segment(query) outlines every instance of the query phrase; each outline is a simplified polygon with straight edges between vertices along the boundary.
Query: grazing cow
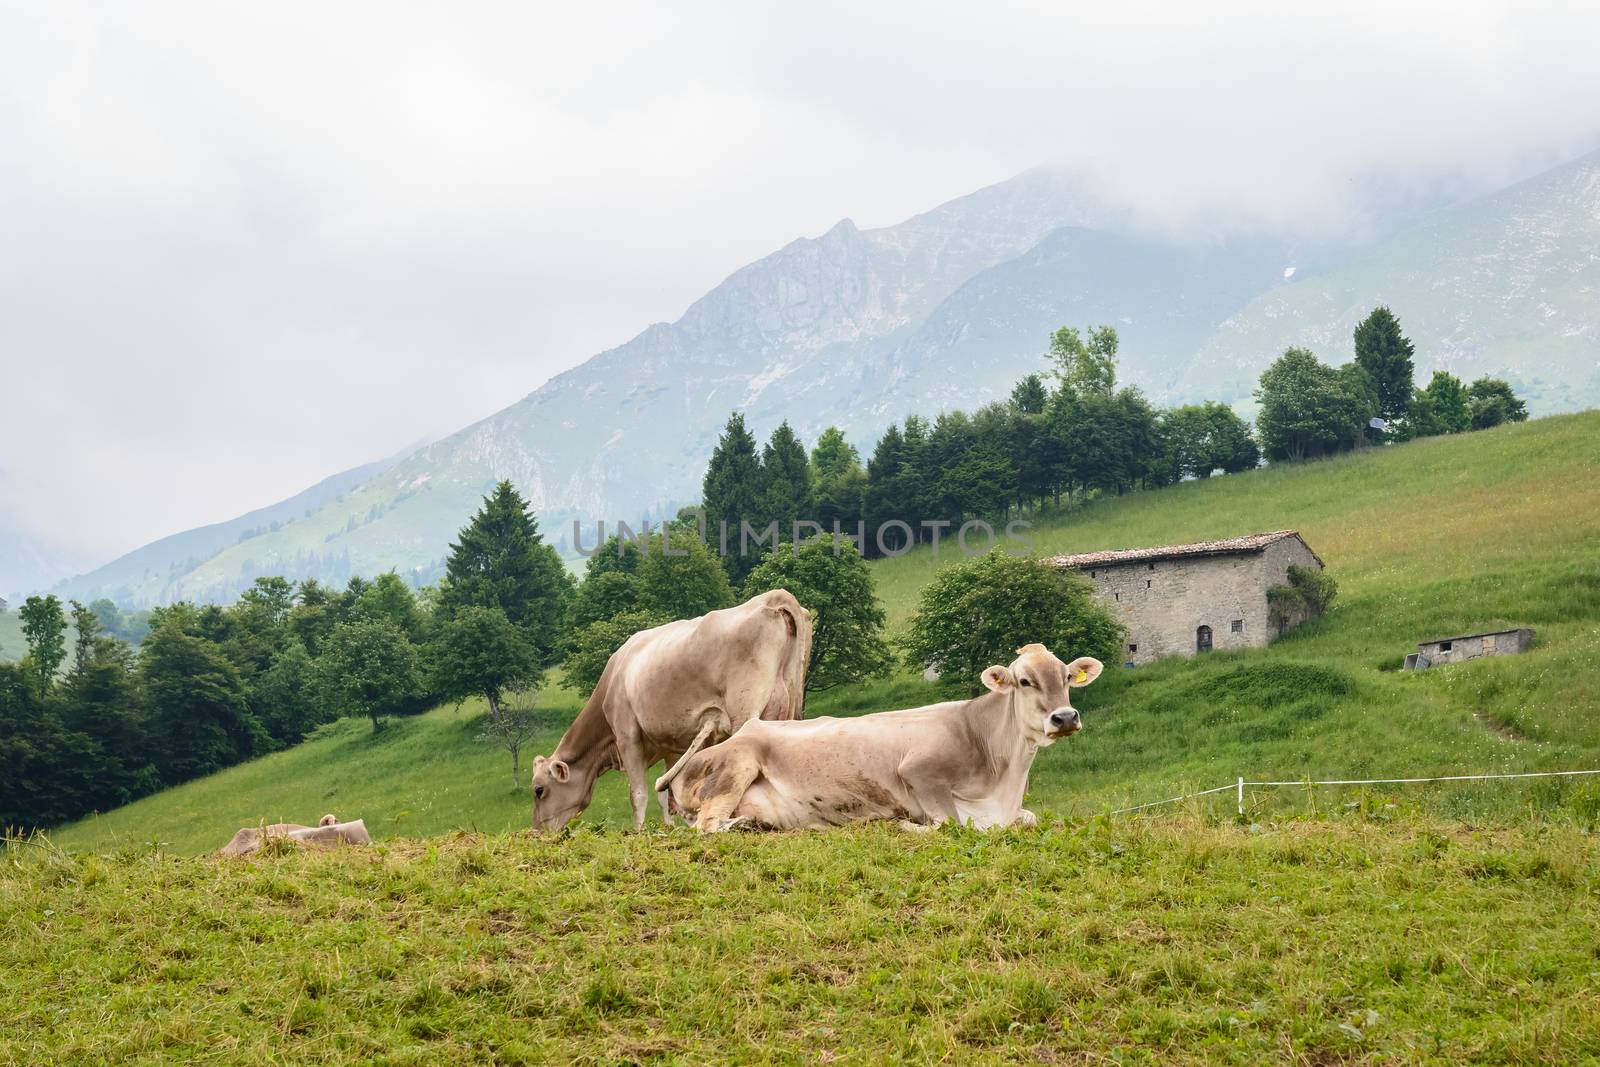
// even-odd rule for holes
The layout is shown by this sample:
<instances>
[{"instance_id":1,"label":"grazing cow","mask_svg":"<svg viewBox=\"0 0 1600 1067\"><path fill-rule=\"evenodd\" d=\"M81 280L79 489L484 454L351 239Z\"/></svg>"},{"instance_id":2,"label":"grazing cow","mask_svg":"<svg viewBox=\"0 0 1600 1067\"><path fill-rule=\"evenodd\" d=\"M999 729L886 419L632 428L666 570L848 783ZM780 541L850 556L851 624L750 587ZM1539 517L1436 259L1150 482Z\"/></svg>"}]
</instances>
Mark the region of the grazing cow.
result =
<instances>
[{"instance_id":1,"label":"grazing cow","mask_svg":"<svg viewBox=\"0 0 1600 1067\"><path fill-rule=\"evenodd\" d=\"M300 845L317 848L336 848L345 845L371 845L371 839L362 820L341 823L334 814L326 814L315 827L284 823L272 824L262 827L246 827L239 830L226 846L219 850L219 855L232 858L247 856L259 850L266 839L281 838L292 841Z\"/></svg>"},{"instance_id":2,"label":"grazing cow","mask_svg":"<svg viewBox=\"0 0 1600 1067\"><path fill-rule=\"evenodd\" d=\"M1081 729L1081 720L1069 701L1069 688L1091 684L1102 672L1101 662L1086 656L1065 665L1041 644L1028 644L1009 667L991 666L981 676L989 692L972 699L850 718L820 718L797 722L749 722L727 742L706 749L689 761L669 789L672 808L691 817L702 832L741 826L771 829L817 828L857 821L894 819L923 828L950 820L980 828L1037 822L1021 804L1036 751Z\"/></svg>"},{"instance_id":3,"label":"grazing cow","mask_svg":"<svg viewBox=\"0 0 1600 1067\"><path fill-rule=\"evenodd\" d=\"M635 829L642 828L648 809L647 769L661 758L671 767L655 785L664 821L670 823L664 790L687 758L705 745L729 737L749 720L794 720L803 714L805 676L812 643L811 616L789 592L780 589L760 594L741 605L636 633L610 658L593 693L548 758L536 756L532 780L533 826L535 830L560 828L588 807L598 775L619 766L628 776Z\"/></svg>"}]
</instances>

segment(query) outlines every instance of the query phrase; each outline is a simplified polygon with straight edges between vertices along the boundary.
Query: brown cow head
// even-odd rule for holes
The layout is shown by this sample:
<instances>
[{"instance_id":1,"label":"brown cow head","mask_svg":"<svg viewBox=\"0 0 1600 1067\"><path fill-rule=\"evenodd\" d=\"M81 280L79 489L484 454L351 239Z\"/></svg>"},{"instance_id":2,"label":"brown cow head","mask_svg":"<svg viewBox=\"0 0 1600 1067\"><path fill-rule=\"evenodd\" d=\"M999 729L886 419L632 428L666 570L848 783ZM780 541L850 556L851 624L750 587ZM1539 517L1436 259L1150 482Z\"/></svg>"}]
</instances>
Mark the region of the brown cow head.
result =
<instances>
[{"instance_id":1,"label":"brown cow head","mask_svg":"<svg viewBox=\"0 0 1600 1067\"><path fill-rule=\"evenodd\" d=\"M1101 673L1104 665L1093 657L1080 657L1065 665L1043 645L1035 643L1020 647L1018 658L1008 667L992 666L983 671L982 680L987 689L1009 695L1014 717L1026 738L1041 747L1047 747L1059 738L1075 733L1082 728L1081 718L1070 703L1069 688L1090 685Z\"/></svg>"},{"instance_id":2,"label":"brown cow head","mask_svg":"<svg viewBox=\"0 0 1600 1067\"><path fill-rule=\"evenodd\" d=\"M573 767L565 760L555 757L548 757L535 756L531 787L533 801L532 818L532 829L539 830L559 829L577 817L589 804L597 776L597 770L593 768Z\"/></svg>"}]
</instances>

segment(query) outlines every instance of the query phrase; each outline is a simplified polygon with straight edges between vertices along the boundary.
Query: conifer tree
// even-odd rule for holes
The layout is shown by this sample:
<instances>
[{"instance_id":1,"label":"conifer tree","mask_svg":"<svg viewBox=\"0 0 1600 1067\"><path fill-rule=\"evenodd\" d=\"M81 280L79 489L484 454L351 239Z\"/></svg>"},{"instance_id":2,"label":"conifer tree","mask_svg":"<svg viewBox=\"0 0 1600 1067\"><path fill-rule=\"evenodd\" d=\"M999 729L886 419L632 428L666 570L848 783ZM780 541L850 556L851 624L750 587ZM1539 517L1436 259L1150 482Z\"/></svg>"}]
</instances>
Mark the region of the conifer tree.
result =
<instances>
[{"instance_id":1,"label":"conifer tree","mask_svg":"<svg viewBox=\"0 0 1600 1067\"><path fill-rule=\"evenodd\" d=\"M837 427L829 427L820 437L810 456L817 503L815 520L830 532L837 523L842 533L852 531L862 516L863 499L866 486L866 474L860 464L859 454Z\"/></svg>"},{"instance_id":2,"label":"conifer tree","mask_svg":"<svg viewBox=\"0 0 1600 1067\"><path fill-rule=\"evenodd\" d=\"M446 564L446 578L439 595L438 612L446 620L466 605L500 609L512 624L524 631L537 649L541 666L550 664L561 654L567 638L568 618L574 583L554 549L544 541L525 501L508 480L500 482L452 546Z\"/></svg>"},{"instance_id":3,"label":"conifer tree","mask_svg":"<svg viewBox=\"0 0 1600 1067\"><path fill-rule=\"evenodd\" d=\"M1377 390L1378 415L1391 422L1405 418L1414 390L1413 343L1403 335L1398 320L1388 308L1379 306L1354 331L1355 362L1370 375Z\"/></svg>"},{"instance_id":4,"label":"conifer tree","mask_svg":"<svg viewBox=\"0 0 1600 1067\"><path fill-rule=\"evenodd\" d=\"M1048 398L1048 394L1042 378L1038 373L1031 373L1017 382L1013 389L1010 399L1010 405L1022 414L1031 415L1042 414Z\"/></svg>"},{"instance_id":5,"label":"conifer tree","mask_svg":"<svg viewBox=\"0 0 1600 1067\"><path fill-rule=\"evenodd\" d=\"M902 433L898 426L891 424L878 441L868 465L867 482L863 503L866 538L864 543L858 546L862 554L870 557L878 554L875 533L885 522L901 517L902 503L900 499L901 477L905 461L905 447Z\"/></svg>"},{"instance_id":6,"label":"conifer tree","mask_svg":"<svg viewBox=\"0 0 1600 1067\"><path fill-rule=\"evenodd\" d=\"M747 429L742 413L735 411L729 418L710 459L703 483L702 498L709 540L720 552L722 545L722 530L726 529L726 551L722 557L722 563L730 578L739 583L749 571L739 552L741 521L757 526L762 512L763 476L754 438Z\"/></svg>"},{"instance_id":7,"label":"conifer tree","mask_svg":"<svg viewBox=\"0 0 1600 1067\"><path fill-rule=\"evenodd\" d=\"M806 450L785 419L772 434L762 454L763 495L760 519L763 526L774 521L778 522L780 540L792 539L795 522L800 519L814 520L815 498L811 472Z\"/></svg>"}]
</instances>

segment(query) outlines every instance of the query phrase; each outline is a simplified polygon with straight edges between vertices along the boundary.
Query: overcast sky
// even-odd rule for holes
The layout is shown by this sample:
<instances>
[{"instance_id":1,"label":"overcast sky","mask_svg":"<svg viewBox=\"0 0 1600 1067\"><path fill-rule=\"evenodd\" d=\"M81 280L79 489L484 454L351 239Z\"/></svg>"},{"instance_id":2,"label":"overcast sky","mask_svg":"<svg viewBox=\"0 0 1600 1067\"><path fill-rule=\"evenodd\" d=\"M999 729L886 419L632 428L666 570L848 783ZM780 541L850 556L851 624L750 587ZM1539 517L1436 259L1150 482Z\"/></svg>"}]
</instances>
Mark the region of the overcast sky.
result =
<instances>
[{"instance_id":1,"label":"overcast sky","mask_svg":"<svg viewBox=\"0 0 1600 1067\"><path fill-rule=\"evenodd\" d=\"M867 4L525 5L0 3L0 528L22 526L80 565L289 495L329 474L453 430L521 398L551 375L666 319L742 264L848 216L862 226L884 225L1042 162L1081 168L1154 229L1204 233L1223 220L1323 229L1353 226L1350 191L1365 180L1487 188L1600 145L1600 6L1369 5L1073 4L1046 16L1033 4Z\"/></svg>"}]
</instances>

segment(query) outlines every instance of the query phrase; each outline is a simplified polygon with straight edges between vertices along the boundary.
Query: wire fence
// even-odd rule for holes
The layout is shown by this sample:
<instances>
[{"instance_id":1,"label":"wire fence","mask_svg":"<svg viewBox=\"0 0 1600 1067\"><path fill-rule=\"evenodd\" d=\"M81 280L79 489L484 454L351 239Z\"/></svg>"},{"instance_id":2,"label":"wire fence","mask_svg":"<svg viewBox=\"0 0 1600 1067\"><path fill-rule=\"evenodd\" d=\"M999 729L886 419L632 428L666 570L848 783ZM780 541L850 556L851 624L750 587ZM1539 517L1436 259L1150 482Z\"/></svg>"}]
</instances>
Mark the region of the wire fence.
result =
<instances>
[{"instance_id":1,"label":"wire fence","mask_svg":"<svg viewBox=\"0 0 1600 1067\"><path fill-rule=\"evenodd\" d=\"M1600 775L1600 769L1558 771L1449 775L1397 778L1276 781L1277 780L1248 781L1240 775L1236 781L1208 789L1111 811L1109 815L1121 815L1177 803L1227 791L1236 792L1236 807L1238 814L1244 815L1246 790L1265 788L1409 784L1516 779L1571 777Z\"/></svg>"}]
</instances>

